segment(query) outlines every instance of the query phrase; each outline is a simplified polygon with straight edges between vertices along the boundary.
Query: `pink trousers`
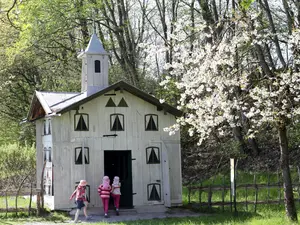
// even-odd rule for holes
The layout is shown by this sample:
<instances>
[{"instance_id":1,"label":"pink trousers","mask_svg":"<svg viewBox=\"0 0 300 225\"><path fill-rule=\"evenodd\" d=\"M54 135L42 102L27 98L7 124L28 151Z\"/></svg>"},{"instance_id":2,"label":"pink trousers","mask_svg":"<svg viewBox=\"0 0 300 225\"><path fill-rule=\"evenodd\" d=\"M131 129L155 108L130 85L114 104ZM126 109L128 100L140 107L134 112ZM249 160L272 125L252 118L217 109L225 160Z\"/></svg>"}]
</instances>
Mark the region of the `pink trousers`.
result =
<instances>
[{"instance_id":1,"label":"pink trousers","mask_svg":"<svg viewBox=\"0 0 300 225\"><path fill-rule=\"evenodd\" d=\"M107 213L108 212L109 202L109 198L101 198L102 200L103 205L104 213Z\"/></svg>"},{"instance_id":2,"label":"pink trousers","mask_svg":"<svg viewBox=\"0 0 300 225\"><path fill-rule=\"evenodd\" d=\"M121 195L111 194L113 198L114 202L114 206L117 208L119 208L120 196Z\"/></svg>"}]
</instances>

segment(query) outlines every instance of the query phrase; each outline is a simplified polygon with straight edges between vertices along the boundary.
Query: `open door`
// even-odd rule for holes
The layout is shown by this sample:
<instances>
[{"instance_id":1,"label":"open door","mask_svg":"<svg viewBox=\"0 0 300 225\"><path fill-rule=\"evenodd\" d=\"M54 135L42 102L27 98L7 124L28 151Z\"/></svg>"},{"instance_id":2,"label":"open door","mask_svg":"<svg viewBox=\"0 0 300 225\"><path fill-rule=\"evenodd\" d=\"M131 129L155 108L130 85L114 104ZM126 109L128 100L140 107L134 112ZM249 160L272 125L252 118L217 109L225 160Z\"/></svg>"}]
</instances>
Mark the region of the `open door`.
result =
<instances>
[{"instance_id":1,"label":"open door","mask_svg":"<svg viewBox=\"0 0 300 225\"><path fill-rule=\"evenodd\" d=\"M116 151L114 150L106 150L108 151L104 151L104 174L110 178L111 182L113 181L114 176L118 176L120 177L121 187L121 192L120 207L123 208L131 208L133 207L132 184L132 166L131 151L129 150Z\"/></svg>"}]
</instances>

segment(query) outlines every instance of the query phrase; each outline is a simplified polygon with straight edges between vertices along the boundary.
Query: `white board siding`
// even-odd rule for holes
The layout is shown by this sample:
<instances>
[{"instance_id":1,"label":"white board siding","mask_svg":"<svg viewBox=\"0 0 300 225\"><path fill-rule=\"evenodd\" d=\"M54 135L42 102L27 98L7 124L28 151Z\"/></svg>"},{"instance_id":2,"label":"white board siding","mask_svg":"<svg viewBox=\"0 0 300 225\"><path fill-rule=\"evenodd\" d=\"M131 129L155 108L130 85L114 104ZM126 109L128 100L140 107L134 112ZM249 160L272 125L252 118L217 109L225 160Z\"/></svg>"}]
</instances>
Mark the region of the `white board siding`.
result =
<instances>
[{"instance_id":1,"label":"white board siding","mask_svg":"<svg viewBox=\"0 0 300 225\"><path fill-rule=\"evenodd\" d=\"M102 180L104 165L104 150L131 150L133 159L132 164L133 193L138 193L133 196L133 205L150 205L155 203L147 200L147 183L157 180L161 180L161 194L163 193L163 183L161 165L156 164L152 165L146 164L146 148L150 146L154 146L152 142L160 142L163 140L172 140L177 141L171 155L168 156L172 164L176 164L175 172L169 172L173 180L171 186L181 182L180 166L180 155L179 134L170 137L162 128L175 124L175 117L170 114L165 115L163 111L157 111L157 107L148 103L125 91L123 93L117 92L115 96L101 96L86 103L79 107L79 113L87 113L89 116L89 131L74 131L74 115L77 111L73 110L58 117L53 117L52 129L53 137L53 144L54 176L55 208L65 208L75 206L68 199L73 190L75 182L85 177L89 184L91 189L91 206L101 206L101 202L97 193L97 188ZM75 147L80 147L84 141L85 146L89 147L90 159L90 163L83 172L83 165L75 165ZM124 115L125 131L110 131L110 115L113 113L119 113ZM154 114L158 115L158 131L145 131L145 114ZM129 107L105 107L106 104L110 97L117 105L123 96ZM176 198L181 195L181 191L177 190L172 190L172 195ZM102 137L108 134L117 134L117 137ZM158 144L161 155L162 149L161 144ZM164 204L162 194L160 203Z\"/></svg>"},{"instance_id":2,"label":"white board siding","mask_svg":"<svg viewBox=\"0 0 300 225\"><path fill-rule=\"evenodd\" d=\"M181 176L178 176L178 174L181 174L181 164L177 163L173 163L174 161L171 163L169 163L170 171L169 169L170 174L170 178L171 194L171 202L180 202L181 205L182 197L182 183ZM178 159L181 161L180 145L179 145L178 141L164 141L164 145L166 146L168 154L169 159ZM174 204L177 205L179 204Z\"/></svg>"}]
</instances>

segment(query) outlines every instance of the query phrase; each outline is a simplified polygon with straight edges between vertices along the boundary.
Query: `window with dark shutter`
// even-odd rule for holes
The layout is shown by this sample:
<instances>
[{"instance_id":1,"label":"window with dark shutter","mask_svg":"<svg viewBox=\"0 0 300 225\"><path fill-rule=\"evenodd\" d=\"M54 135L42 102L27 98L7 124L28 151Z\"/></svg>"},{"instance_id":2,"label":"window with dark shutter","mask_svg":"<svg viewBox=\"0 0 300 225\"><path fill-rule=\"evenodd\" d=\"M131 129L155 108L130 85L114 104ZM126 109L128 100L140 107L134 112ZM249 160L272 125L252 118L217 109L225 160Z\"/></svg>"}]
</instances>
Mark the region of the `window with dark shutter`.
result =
<instances>
[{"instance_id":1,"label":"window with dark shutter","mask_svg":"<svg viewBox=\"0 0 300 225\"><path fill-rule=\"evenodd\" d=\"M80 165L84 163L85 164L89 164L89 148L87 147L84 148L84 152L82 149L82 147L79 147L75 148L75 163L76 165Z\"/></svg>"},{"instance_id":2,"label":"window with dark shutter","mask_svg":"<svg viewBox=\"0 0 300 225\"><path fill-rule=\"evenodd\" d=\"M147 147L146 150L146 160L147 164L159 164L160 162L160 155L159 148L157 147Z\"/></svg>"},{"instance_id":3,"label":"window with dark shutter","mask_svg":"<svg viewBox=\"0 0 300 225\"><path fill-rule=\"evenodd\" d=\"M110 125L111 131L124 131L124 115L122 114L111 114L110 117Z\"/></svg>"},{"instance_id":4,"label":"window with dark shutter","mask_svg":"<svg viewBox=\"0 0 300 225\"><path fill-rule=\"evenodd\" d=\"M148 131L158 131L158 115L154 114L148 114L146 115L145 116L145 130Z\"/></svg>"},{"instance_id":5,"label":"window with dark shutter","mask_svg":"<svg viewBox=\"0 0 300 225\"><path fill-rule=\"evenodd\" d=\"M80 113L78 113L74 115L74 127L75 131L88 131L89 129L89 119L88 114Z\"/></svg>"},{"instance_id":6,"label":"window with dark shutter","mask_svg":"<svg viewBox=\"0 0 300 225\"><path fill-rule=\"evenodd\" d=\"M44 156L44 161L48 162L52 162L51 152L52 148L50 147L48 148L44 147L44 154L43 152Z\"/></svg>"},{"instance_id":7,"label":"window with dark shutter","mask_svg":"<svg viewBox=\"0 0 300 225\"><path fill-rule=\"evenodd\" d=\"M158 183L151 183L147 185L147 193L148 201L160 201L161 199L161 185Z\"/></svg>"}]
</instances>

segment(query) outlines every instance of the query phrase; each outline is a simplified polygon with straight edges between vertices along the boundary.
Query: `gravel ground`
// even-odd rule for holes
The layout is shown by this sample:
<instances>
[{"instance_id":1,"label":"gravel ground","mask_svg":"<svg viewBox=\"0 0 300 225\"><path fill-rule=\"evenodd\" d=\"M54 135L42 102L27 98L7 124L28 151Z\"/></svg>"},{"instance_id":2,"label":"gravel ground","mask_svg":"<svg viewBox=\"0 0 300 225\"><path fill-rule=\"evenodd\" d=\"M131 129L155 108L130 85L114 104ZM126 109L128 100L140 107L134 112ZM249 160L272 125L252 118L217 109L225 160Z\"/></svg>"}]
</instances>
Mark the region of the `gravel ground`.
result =
<instances>
[{"instance_id":1,"label":"gravel ground","mask_svg":"<svg viewBox=\"0 0 300 225\"><path fill-rule=\"evenodd\" d=\"M126 211L124 212L120 211L120 216L116 216L113 211L108 212L110 216L109 218L105 218L101 215L98 214L100 213L94 214L91 212L89 215L93 217L90 220L86 221L85 220L84 216L80 216L81 224L91 224L99 222L107 222L112 223L116 222L129 221L144 220L160 218L165 218L186 217L193 217L200 216L200 214L184 209L173 209L165 212L141 212L143 213L131 212ZM35 222L25 223L25 225L48 225L71 224L73 223L72 218L73 220L74 216L71 216L69 221L61 222L63 223L45 222Z\"/></svg>"}]
</instances>

